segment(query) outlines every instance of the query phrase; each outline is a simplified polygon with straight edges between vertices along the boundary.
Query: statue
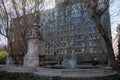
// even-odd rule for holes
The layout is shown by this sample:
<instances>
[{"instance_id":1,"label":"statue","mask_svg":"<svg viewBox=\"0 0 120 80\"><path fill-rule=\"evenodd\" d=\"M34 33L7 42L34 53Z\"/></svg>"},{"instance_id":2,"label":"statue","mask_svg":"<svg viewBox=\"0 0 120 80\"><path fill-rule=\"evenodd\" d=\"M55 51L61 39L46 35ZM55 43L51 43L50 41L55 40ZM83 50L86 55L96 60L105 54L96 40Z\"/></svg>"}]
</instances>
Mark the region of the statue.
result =
<instances>
[{"instance_id":1,"label":"statue","mask_svg":"<svg viewBox=\"0 0 120 80\"><path fill-rule=\"evenodd\" d=\"M28 48L27 53L24 58L24 66L33 67L38 67L39 65L39 57L38 50L40 42L43 40L42 35L39 30L40 26L39 25L39 15L37 11L35 14L35 21L33 25L28 29L27 39L28 43Z\"/></svg>"}]
</instances>

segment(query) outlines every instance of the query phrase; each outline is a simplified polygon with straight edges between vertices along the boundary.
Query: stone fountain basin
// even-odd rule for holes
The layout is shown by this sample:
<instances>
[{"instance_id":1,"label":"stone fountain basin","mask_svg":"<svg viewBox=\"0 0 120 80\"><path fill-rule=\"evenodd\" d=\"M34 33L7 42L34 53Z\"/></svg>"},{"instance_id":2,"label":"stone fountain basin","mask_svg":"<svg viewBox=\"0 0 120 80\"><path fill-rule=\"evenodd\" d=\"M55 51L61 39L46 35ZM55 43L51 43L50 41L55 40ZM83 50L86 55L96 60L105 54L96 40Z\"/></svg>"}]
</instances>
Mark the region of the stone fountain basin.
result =
<instances>
[{"instance_id":1,"label":"stone fountain basin","mask_svg":"<svg viewBox=\"0 0 120 80\"><path fill-rule=\"evenodd\" d=\"M42 76L53 76L68 77L94 77L107 76L114 75L118 73L115 71L110 67L104 67L100 66L96 68L90 68L90 70L87 66L87 68L71 69L49 69L38 67L36 69L35 75L36 73L36 75L41 77Z\"/></svg>"},{"instance_id":2,"label":"stone fountain basin","mask_svg":"<svg viewBox=\"0 0 120 80\"><path fill-rule=\"evenodd\" d=\"M53 69L49 68L35 67L37 68L33 67L19 66L14 66L10 65L12 66L8 65L10 66L4 65L0 65L0 71L3 71L17 73L33 73L38 76L42 77L43 76L53 76L68 77L96 77L105 76L109 76L117 74L118 73L111 68L112 67L109 67L105 66L107 67L100 66L94 67L93 65L92 69L90 65L90 69L88 66L82 66L80 69L80 65L78 69L64 69L66 68L62 69Z\"/></svg>"},{"instance_id":3,"label":"stone fountain basin","mask_svg":"<svg viewBox=\"0 0 120 80\"><path fill-rule=\"evenodd\" d=\"M76 68L72 68L68 65L54 65L50 68L53 69L95 69L99 68L99 69L104 67L102 66L98 66L86 65L79 65L73 66Z\"/></svg>"}]
</instances>

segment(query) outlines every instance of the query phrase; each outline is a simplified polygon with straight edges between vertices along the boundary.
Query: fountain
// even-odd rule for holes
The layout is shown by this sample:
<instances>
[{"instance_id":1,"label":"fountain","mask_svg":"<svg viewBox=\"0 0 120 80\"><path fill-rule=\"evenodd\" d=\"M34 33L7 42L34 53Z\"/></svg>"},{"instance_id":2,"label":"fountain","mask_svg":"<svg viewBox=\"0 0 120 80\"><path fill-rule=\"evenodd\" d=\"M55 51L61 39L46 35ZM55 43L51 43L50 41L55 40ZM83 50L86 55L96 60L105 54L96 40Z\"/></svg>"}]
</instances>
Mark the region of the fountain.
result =
<instances>
[{"instance_id":1,"label":"fountain","mask_svg":"<svg viewBox=\"0 0 120 80\"><path fill-rule=\"evenodd\" d=\"M50 77L48 76L52 77L57 76L64 78L68 77L77 78L81 78L85 77L83 78L90 77L100 77L114 75L118 73L115 71L110 67L106 66L107 67L103 66L99 66L85 65L77 65L76 58L74 54L74 53L73 49L71 55L70 53L70 58L68 59L66 58L64 62L66 62L66 65L54 65L54 66L52 65L53 68L47 67L41 68L43 67L39 67L39 60L38 51L38 47L37 40L38 42L38 37L35 36L39 35L37 33L39 28L38 27L35 23L33 28L32 26L32 29L33 31L31 36L29 36L28 43L28 52L25 56L24 61L24 66L19 66L11 65L13 66L8 65L10 66L2 65L0 67L0 71L13 72L13 73L15 72L20 73L18 72L27 73L34 73L36 76L41 77L45 76ZM68 47L68 51L70 51L72 49ZM44 56L39 57L42 58L44 58ZM59 69L57 68L55 67L59 67ZM9 59L8 62L9 64ZM70 52L68 52L66 52L68 53Z\"/></svg>"},{"instance_id":2,"label":"fountain","mask_svg":"<svg viewBox=\"0 0 120 80\"><path fill-rule=\"evenodd\" d=\"M28 37L28 49L27 53L24 58L24 66L11 66L1 65L0 67L0 71L13 72L17 72L17 73L21 72L24 73L22 72L30 73L34 73L36 75L41 77L42 76L52 76L69 77L73 77L71 78L76 77L74 78L79 77L94 77L107 76L114 75L118 72L114 71L111 67L105 66L107 67L103 66L94 66L96 67L89 65L77 65L76 59L74 53L75 52L71 49L71 47L73 43L73 42L68 43L67 47L67 51L69 51L72 50L72 54L71 52L70 57L68 60L67 58L62 62L66 63L62 65L57 65L53 66L54 68L47 68L49 67L45 68L39 67L39 61L38 48L39 50L38 45L38 41L41 41L42 38L37 36L41 35L39 33L39 27L38 23L34 23L32 27L31 28L30 33L29 31L30 35ZM57 69L54 67L59 67L61 68ZM7 63L8 65L9 63L9 58ZM44 57L44 56L39 57L41 58ZM66 53L68 55L69 52ZM70 68L66 68L66 66L68 67ZM47 64L42 64L45 65ZM55 62L54 64L56 64Z\"/></svg>"},{"instance_id":3,"label":"fountain","mask_svg":"<svg viewBox=\"0 0 120 80\"><path fill-rule=\"evenodd\" d=\"M77 78L83 78L90 77L88 78L94 77L92 78L96 77L100 77L114 75L118 73L115 71L110 67L106 66L107 67L103 66L99 66L85 65L77 65L76 58L74 54L74 53L73 49L69 59L67 59L67 58L63 60L62 65L54 65L50 68L51 67L47 68L37 67L35 73L34 71L35 75L37 75L39 77L48 76L46 77L51 77L58 76L63 78L67 78L65 77L70 78L68 77Z\"/></svg>"},{"instance_id":4,"label":"fountain","mask_svg":"<svg viewBox=\"0 0 120 80\"><path fill-rule=\"evenodd\" d=\"M68 61L69 66L71 69L75 69L77 64L76 63L75 54L74 56L74 51L72 49L72 52L70 56L70 59Z\"/></svg>"},{"instance_id":5,"label":"fountain","mask_svg":"<svg viewBox=\"0 0 120 80\"><path fill-rule=\"evenodd\" d=\"M73 45L73 42L69 42L71 43L68 43L66 49L65 54L70 53L71 50L73 51L71 53L70 56L69 60L68 57L64 56L64 58L62 62L62 65L54 65L50 68L51 67L47 68L37 67L36 70L35 74L41 77L42 76L53 76L68 77L76 77L74 78L79 77L93 77L106 76L113 75L117 73L113 70L112 69L111 67L105 66L107 67L103 66L99 66L85 65L77 65L77 60L74 53L74 50L71 49L72 43Z\"/></svg>"},{"instance_id":6,"label":"fountain","mask_svg":"<svg viewBox=\"0 0 120 80\"><path fill-rule=\"evenodd\" d=\"M69 40L66 46L65 54L66 54L70 53L70 55L69 59L66 58L66 56L62 62L62 65L64 65L68 68L69 68L73 69L76 68L76 64L77 66L76 61L78 60L75 59L74 50L71 51L73 52L70 52L71 48L73 44L73 41L70 41L69 43Z\"/></svg>"}]
</instances>

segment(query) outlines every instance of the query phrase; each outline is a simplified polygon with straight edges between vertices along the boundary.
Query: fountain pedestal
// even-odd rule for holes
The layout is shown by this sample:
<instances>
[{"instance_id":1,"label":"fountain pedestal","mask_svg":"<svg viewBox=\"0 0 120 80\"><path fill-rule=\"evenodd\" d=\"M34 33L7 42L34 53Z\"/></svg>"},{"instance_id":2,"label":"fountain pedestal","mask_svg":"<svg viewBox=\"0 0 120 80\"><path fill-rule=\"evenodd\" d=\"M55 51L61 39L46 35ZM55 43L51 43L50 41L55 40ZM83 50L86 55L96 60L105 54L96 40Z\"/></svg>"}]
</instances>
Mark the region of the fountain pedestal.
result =
<instances>
[{"instance_id":1,"label":"fountain pedestal","mask_svg":"<svg viewBox=\"0 0 120 80\"><path fill-rule=\"evenodd\" d=\"M24 66L33 67L38 67L39 65L39 59L38 48L40 44L40 38L41 40L40 36L41 38L39 30L39 27L36 23L32 25L34 26L30 27L32 28L28 30L28 48L27 53L24 58Z\"/></svg>"},{"instance_id":2,"label":"fountain pedestal","mask_svg":"<svg viewBox=\"0 0 120 80\"><path fill-rule=\"evenodd\" d=\"M39 25L36 23L34 23L32 27L28 30L28 48L27 53L24 58L24 65L23 63L24 66L33 67L38 67L39 65L39 56L38 52L40 52L38 50L40 43L42 39L42 35L40 33L39 29Z\"/></svg>"},{"instance_id":3,"label":"fountain pedestal","mask_svg":"<svg viewBox=\"0 0 120 80\"><path fill-rule=\"evenodd\" d=\"M39 61L38 48L38 44L35 43L39 40L35 39L37 40L33 39L29 39L31 40L28 40L28 51L24 58L24 66L35 67L39 66Z\"/></svg>"}]
</instances>

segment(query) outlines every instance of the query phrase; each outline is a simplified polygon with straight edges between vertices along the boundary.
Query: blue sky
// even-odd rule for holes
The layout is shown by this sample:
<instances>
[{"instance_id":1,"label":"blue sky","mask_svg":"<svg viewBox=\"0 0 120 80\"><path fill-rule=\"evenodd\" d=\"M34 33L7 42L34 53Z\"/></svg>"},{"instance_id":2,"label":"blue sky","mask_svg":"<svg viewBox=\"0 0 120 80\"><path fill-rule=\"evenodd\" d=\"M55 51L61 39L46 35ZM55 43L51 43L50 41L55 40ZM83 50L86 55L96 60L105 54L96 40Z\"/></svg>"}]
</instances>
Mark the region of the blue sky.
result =
<instances>
[{"instance_id":1,"label":"blue sky","mask_svg":"<svg viewBox=\"0 0 120 80\"><path fill-rule=\"evenodd\" d=\"M111 28L113 39L115 37L116 33L116 28L119 23L120 25L120 0L113 0L113 1L110 5L110 10L111 24Z\"/></svg>"}]
</instances>

